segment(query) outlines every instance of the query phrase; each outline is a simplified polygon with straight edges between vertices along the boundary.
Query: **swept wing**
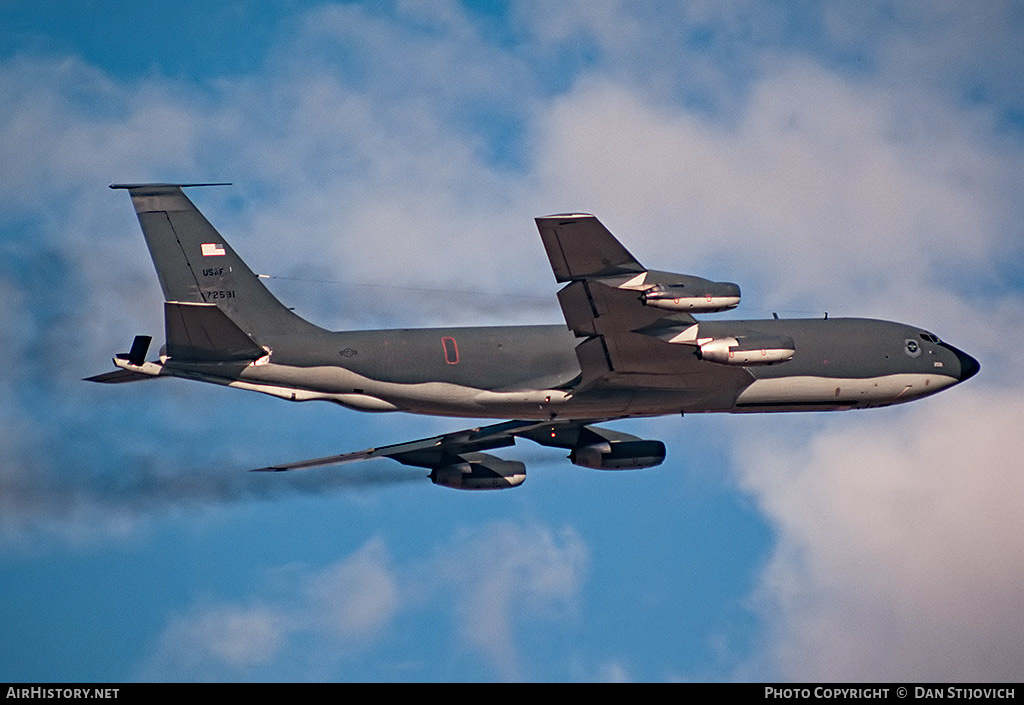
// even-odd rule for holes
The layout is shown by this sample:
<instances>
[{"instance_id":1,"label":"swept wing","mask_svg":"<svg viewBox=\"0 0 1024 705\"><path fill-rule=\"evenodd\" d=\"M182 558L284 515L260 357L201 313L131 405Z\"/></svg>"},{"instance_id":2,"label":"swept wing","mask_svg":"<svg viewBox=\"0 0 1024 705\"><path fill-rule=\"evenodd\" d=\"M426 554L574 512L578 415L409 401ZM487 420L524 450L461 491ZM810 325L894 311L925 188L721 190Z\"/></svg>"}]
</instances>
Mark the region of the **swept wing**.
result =
<instances>
[{"instance_id":1,"label":"swept wing","mask_svg":"<svg viewBox=\"0 0 1024 705\"><path fill-rule=\"evenodd\" d=\"M335 465L378 458L389 458L406 465L431 469L430 479L436 484L463 489L497 489L517 486L525 480L525 465L520 462L501 459L481 451L514 445L517 438L526 438L542 445L567 449L571 461L578 465L600 469L632 469L659 465L665 457L665 445L659 441L644 440L631 435L577 421L561 421L539 422L514 420L403 443L296 462L258 468L255 472L280 472Z\"/></svg>"},{"instance_id":2,"label":"swept wing","mask_svg":"<svg viewBox=\"0 0 1024 705\"><path fill-rule=\"evenodd\" d=\"M684 389L698 397L721 395L725 398L749 383L752 378L747 370L703 364L697 347L699 325L691 313L722 311L739 303L739 289L735 284L713 281L693 276L650 270L641 265L595 216L583 213L537 217L536 222L557 282L567 283L557 296L568 326L580 340L575 349L582 372L582 390L605 386Z\"/></svg>"}]
</instances>

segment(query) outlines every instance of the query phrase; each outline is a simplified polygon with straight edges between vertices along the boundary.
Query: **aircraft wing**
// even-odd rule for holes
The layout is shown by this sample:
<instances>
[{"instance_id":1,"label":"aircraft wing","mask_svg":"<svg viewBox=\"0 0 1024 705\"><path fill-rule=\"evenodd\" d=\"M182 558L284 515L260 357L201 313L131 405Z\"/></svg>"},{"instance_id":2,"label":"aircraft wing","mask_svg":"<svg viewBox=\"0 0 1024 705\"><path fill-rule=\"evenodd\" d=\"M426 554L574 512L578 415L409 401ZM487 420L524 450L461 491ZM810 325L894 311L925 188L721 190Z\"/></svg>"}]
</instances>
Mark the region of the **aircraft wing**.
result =
<instances>
[{"instance_id":1,"label":"aircraft wing","mask_svg":"<svg viewBox=\"0 0 1024 705\"><path fill-rule=\"evenodd\" d=\"M636 275L647 271L595 216L587 214L565 214L535 218L546 251L558 282L565 282L577 280L626 274Z\"/></svg>"},{"instance_id":2,"label":"aircraft wing","mask_svg":"<svg viewBox=\"0 0 1024 705\"><path fill-rule=\"evenodd\" d=\"M481 451L514 445L518 437L526 438L542 445L570 450L570 458L575 464L602 469L622 469L658 465L665 457L665 447L660 441L643 440L631 435L591 425L585 421L529 421L513 420L398 444L255 469L253 472L280 472L335 465L377 458L389 458L406 465L431 469L430 479L436 484L463 489L493 489L517 486L525 480L525 466L522 462L504 460Z\"/></svg>"},{"instance_id":3,"label":"aircraft wing","mask_svg":"<svg viewBox=\"0 0 1024 705\"><path fill-rule=\"evenodd\" d=\"M733 293L738 303L738 287L690 276L647 270L594 215L568 214L535 218L538 228L557 282L568 282L557 294L568 327L582 340L575 348L582 372L581 390L604 386L633 386L692 390L699 395L717 391L726 395L750 382L750 374L740 369L726 369L701 363L695 347L697 322L688 311L649 303L646 297L652 288L662 283L677 291ZM691 297L702 304L714 297L702 293ZM710 303L705 311L715 310Z\"/></svg>"},{"instance_id":4,"label":"aircraft wing","mask_svg":"<svg viewBox=\"0 0 1024 705\"><path fill-rule=\"evenodd\" d=\"M470 429L418 440L292 463L266 467L253 470L259 472L272 471L285 471L333 465L382 457L391 458L406 465L429 468L435 467L465 452L473 452L514 445L517 432L537 426L538 422L511 421L485 427Z\"/></svg>"}]
</instances>

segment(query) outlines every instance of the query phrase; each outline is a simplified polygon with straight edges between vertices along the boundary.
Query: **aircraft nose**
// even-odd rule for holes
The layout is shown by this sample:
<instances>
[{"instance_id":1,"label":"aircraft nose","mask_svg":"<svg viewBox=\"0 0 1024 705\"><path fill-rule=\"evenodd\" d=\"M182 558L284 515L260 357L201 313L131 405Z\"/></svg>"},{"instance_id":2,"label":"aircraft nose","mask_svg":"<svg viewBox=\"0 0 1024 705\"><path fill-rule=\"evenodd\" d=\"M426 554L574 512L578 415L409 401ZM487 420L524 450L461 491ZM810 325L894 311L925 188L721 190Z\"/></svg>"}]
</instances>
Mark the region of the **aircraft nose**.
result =
<instances>
[{"instance_id":1,"label":"aircraft nose","mask_svg":"<svg viewBox=\"0 0 1024 705\"><path fill-rule=\"evenodd\" d=\"M949 346L951 350L956 356L959 362L960 368L960 372L958 380L962 382L976 375L980 369L980 364L976 359L964 352L952 346Z\"/></svg>"}]
</instances>

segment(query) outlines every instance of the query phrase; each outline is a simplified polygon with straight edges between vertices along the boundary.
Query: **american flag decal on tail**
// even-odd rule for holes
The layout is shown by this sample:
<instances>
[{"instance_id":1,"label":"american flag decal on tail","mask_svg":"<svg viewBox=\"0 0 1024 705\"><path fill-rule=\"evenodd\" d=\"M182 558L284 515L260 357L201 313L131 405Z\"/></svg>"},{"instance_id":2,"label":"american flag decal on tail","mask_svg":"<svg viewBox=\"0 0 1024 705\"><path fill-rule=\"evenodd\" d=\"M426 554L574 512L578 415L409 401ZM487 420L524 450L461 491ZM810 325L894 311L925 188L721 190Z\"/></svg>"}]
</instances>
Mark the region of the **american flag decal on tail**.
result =
<instances>
[{"instance_id":1,"label":"american flag decal on tail","mask_svg":"<svg viewBox=\"0 0 1024 705\"><path fill-rule=\"evenodd\" d=\"M202 243L201 248L202 256L206 257L211 256L224 256L226 253L222 244L208 243Z\"/></svg>"}]
</instances>

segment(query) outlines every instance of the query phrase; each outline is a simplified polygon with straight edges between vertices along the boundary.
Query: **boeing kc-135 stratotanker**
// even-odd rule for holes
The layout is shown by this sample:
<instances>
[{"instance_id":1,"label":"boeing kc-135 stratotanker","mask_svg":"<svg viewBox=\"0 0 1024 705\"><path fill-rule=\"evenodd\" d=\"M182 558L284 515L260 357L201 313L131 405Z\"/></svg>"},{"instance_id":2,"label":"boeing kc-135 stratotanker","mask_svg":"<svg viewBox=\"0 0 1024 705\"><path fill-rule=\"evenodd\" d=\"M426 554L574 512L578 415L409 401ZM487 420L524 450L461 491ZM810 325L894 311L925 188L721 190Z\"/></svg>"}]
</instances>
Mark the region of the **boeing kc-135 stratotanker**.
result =
<instances>
[{"instance_id":1,"label":"boeing kc-135 stratotanker","mask_svg":"<svg viewBox=\"0 0 1024 705\"><path fill-rule=\"evenodd\" d=\"M525 464L484 453L524 439L567 450L574 465L607 470L646 468L661 464L666 445L594 425L615 419L685 413L835 410L885 406L919 399L966 380L980 370L977 360L918 327L888 321L846 318L699 321L694 315L722 312L740 304L740 288L735 284L647 269L591 214L563 214L535 218L556 281L566 284L557 294L567 325L443 328L331 332L308 322L280 303L184 194L182 187L213 184L114 184L129 193L163 289L166 343L155 360L146 359L151 338L137 335L129 352L114 356L115 371L88 379L109 384L172 376L260 392L293 401L328 400L356 410L502 419L499 423L420 440L259 469L269 471L293 470L380 457L427 469L433 483L460 489L512 488L525 480Z\"/></svg>"}]
</instances>

